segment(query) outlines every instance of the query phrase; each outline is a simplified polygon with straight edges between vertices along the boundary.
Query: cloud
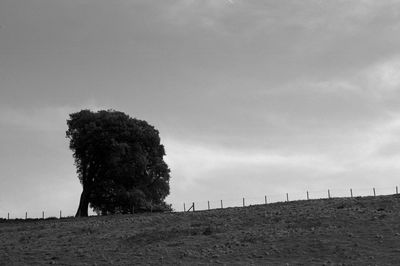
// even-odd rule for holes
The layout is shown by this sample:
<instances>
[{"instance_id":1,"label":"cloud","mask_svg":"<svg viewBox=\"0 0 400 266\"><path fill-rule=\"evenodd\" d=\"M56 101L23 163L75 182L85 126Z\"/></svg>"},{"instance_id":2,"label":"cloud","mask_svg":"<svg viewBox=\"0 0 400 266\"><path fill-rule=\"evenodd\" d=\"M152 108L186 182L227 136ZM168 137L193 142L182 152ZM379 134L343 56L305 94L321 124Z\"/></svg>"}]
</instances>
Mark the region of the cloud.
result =
<instances>
[{"instance_id":1,"label":"cloud","mask_svg":"<svg viewBox=\"0 0 400 266\"><path fill-rule=\"evenodd\" d=\"M173 197L182 198L195 193L199 197L209 193L216 197L221 193L234 193L240 190L260 195L265 188L283 190L309 185L325 186L337 183L372 183L378 174L384 176L378 182L392 182L398 173L396 163L399 144L397 140L400 99L399 57L400 37L399 1L240 1L214 0L118 1L112 4L99 0L76 5L72 2L30 3L15 1L12 8L6 2L0 12L7 21L2 35L0 48L2 93L0 110L2 171L22 184L27 170L39 178L47 172L58 173L57 166L74 175L71 155L66 146L65 131L68 114L84 108L112 107L147 120L158 128L167 148L167 159L173 171L172 185Z\"/></svg>"},{"instance_id":2,"label":"cloud","mask_svg":"<svg viewBox=\"0 0 400 266\"><path fill-rule=\"evenodd\" d=\"M204 143L189 143L167 138L164 142L167 153L166 160L172 171L171 185L173 192L170 200L173 201L178 198L183 198L187 190L193 190L192 198L201 199L201 195L205 193L210 197L216 197L222 193L227 197L235 193L233 188L240 189L242 193L256 194L261 193L257 184L263 186L267 185L275 190L281 188L283 183L296 175L300 178L292 183L313 184L319 176L332 175L346 170L339 164L323 154L308 154L300 151L289 154L253 148L243 149L228 148L220 145L208 145ZM243 182L244 177L249 182Z\"/></svg>"},{"instance_id":3,"label":"cloud","mask_svg":"<svg viewBox=\"0 0 400 266\"><path fill-rule=\"evenodd\" d=\"M26 108L6 106L2 106L0 109L0 125L6 130L10 130L14 129L47 132L66 130L66 121L69 117L69 113L77 112L83 109L89 109L94 111L102 109L110 109L106 107L102 108L93 101L90 101L86 104L74 106L46 106L42 107Z\"/></svg>"},{"instance_id":4,"label":"cloud","mask_svg":"<svg viewBox=\"0 0 400 266\"><path fill-rule=\"evenodd\" d=\"M356 193L367 192L373 187L386 189L384 193L389 193L393 190L400 169L398 163L400 152L392 145L398 143L397 136L400 129L398 120L395 119L372 124L367 130L359 131L343 131L341 135L332 134L329 129L315 134L311 133L308 137L291 139L291 136L284 136L274 149L270 149L255 145L250 147L227 146L201 142L189 142L168 138L164 139L167 155L166 160L172 169L171 187L172 191L168 201L175 204L182 200L193 201L228 199L246 195L253 197L267 195L283 195L288 191L292 196L307 190L313 191L314 196L322 190L331 188L336 193L348 193L348 188L358 189ZM319 142L311 139L320 139L322 134L327 136ZM287 147L284 142L289 142Z\"/></svg>"},{"instance_id":5,"label":"cloud","mask_svg":"<svg viewBox=\"0 0 400 266\"><path fill-rule=\"evenodd\" d=\"M166 139L165 144L168 150L168 159L174 167L179 165L190 169L196 163L199 167L199 171L209 171L210 169L225 168L229 165L238 165L242 164L249 165L254 167L262 165L267 166L288 166L317 168L323 170L338 170L337 165L322 155L316 156L312 154L301 153L293 154L285 154L274 153L261 149L257 149L253 147L246 149L237 149L220 146L212 146L202 143L190 143L179 141L172 139ZM193 165L188 165L188 160Z\"/></svg>"},{"instance_id":6,"label":"cloud","mask_svg":"<svg viewBox=\"0 0 400 266\"><path fill-rule=\"evenodd\" d=\"M369 151L366 155L370 157L370 161L383 163L385 161L390 164L396 161L400 155L400 141L399 137L400 133L400 113L394 114L393 112L391 120L385 123L377 124L374 129L371 133L371 140L369 143ZM396 162L392 167L397 167L398 163Z\"/></svg>"},{"instance_id":7,"label":"cloud","mask_svg":"<svg viewBox=\"0 0 400 266\"><path fill-rule=\"evenodd\" d=\"M0 113L0 123L4 128L9 129L15 128L28 130L41 131L57 131L61 129L61 124L65 122L68 117L68 114L74 110L69 107L45 107L40 109L32 110L28 110L9 108L1 108Z\"/></svg>"},{"instance_id":8,"label":"cloud","mask_svg":"<svg viewBox=\"0 0 400 266\"><path fill-rule=\"evenodd\" d=\"M81 106L46 106L30 109L6 106L0 107L0 117L1 133L0 144L1 148L0 153L1 160L0 165L0 171L4 178L0 178L0 187L3 189L0 194L0 217L6 217L8 211L12 217L23 217L26 210L31 217L40 217L42 211L46 211L46 215L58 216L61 209L64 215L73 215L78 203L81 190L75 169L72 154L68 147L68 142L64 135L67 129L66 120L69 114L78 111L83 108L89 108L93 110L103 109L93 102Z\"/></svg>"},{"instance_id":9,"label":"cloud","mask_svg":"<svg viewBox=\"0 0 400 266\"><path fill-rule=\"evenodd\" d=\"M223 193L226 197L232 196L233 191L240 191L254 195L263 193L261 187L267 187L274 193L282 193L286 190L294 191L298 188L317 190L326 187L344 187L385 186L394 184L399 171L398 162L400 151L400 145L397 139L400 132L399 123L400 112L388 105L396 93L397 58L381 60L348 75L328 79L308 78L293 80L283 85L271 88L257 86L246 90L227 90L214 91L213 97L230 102L226 109L211 115L212 111L205 113L206 117L198 117L194 120L198 124L207 120L211 126L196 128L186 127L186 132L179 141L168 135L166 139L167 158L175 175L172 180L175 195L169 199L185 198L185 191L198 191L191 194L192 199L201 199L202 194L217 198ZM214 110L212 100L208 110Z\"/></svg>"},{"instance_id":10,"label":"cloud","mask_svg":"<svg viewBox=\"0 0 400 266\"><path fill-rule=\"evenodd\" d=\"M395 91L400 91L400 56L397 55L385 60L377 63L372 66L366 70L364 74L366 77L366 84L371 90L375 90L380 91L384 93Z\"/></svg>"}]
</instances>

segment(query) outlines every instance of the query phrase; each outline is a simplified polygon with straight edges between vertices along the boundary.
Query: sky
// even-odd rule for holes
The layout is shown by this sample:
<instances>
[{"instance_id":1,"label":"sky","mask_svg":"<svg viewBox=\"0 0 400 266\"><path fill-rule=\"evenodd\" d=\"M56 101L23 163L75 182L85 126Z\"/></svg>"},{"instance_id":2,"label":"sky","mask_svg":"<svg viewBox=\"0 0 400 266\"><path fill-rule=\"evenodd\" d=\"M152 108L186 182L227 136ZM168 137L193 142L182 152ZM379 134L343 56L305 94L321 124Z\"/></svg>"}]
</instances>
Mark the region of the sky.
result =
<instances>
[{"instance_id":1,"label":"sky","mask_svg":"<svg viewBox=\"0 0 400 266\"><path fill-rule=\"evenodd\" d=\"M27 210L31 216L40 216L43 210L50 216L57 216L60 209L67 215L74 215L78 205L81 188L65 134L69 114L84 109L98 110L114 109L147 121L158 129L167 154L165 160L171 168L171 193L167 200L177 211L186 202L242 202L242 197L262 203L265 195L276 200L284 200L286 193L303 198L307 190L315 197L331 189L334 196L352 188L357 193L365 193L375 187L378 193L393 194L400 172L400 1L348 0L325 1L319 0L100 0L0 0L0 217L22 217Z\"/></svg>"}]
</instances>

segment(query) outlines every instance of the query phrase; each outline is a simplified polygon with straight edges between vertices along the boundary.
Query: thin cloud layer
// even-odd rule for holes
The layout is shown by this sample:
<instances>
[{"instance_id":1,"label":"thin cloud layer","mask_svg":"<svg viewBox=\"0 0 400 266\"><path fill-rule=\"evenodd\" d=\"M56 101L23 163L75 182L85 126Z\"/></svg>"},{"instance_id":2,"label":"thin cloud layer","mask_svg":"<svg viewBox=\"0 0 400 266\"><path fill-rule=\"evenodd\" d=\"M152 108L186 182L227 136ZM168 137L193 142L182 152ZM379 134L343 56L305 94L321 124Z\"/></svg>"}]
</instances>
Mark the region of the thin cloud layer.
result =
<instances>
[{"instance_id":1,"label":"thin cloud layer","mask_svg":"<svg viewBox=\"0 0 400 266\"><path fill-rule=\"evenodd\" d=\"M0 104L1 146L0 157L1 187L7 187L7 191L0 191L2 207L22 208L23 202L13 196L22 184L28 184L32 191L43 193L66 204L75 205L80 189L65 135L67 114L85 108L117 109L149 122L159 129L172 171L170 200L176 202L207 197L236 196L239 192L256 195L268 192L274 194L297 189L380 185L396 183L399 170L396 163L399 156L400 84L400 1L272 1L214 0L118 1L90 0L85 2L40 0L36 1L5 0L0 2ZM62 186L68 188L61 200L56 191ZM25 202L36 193L26 193ZM37 204L46 204L43 197Z\"/></svg>"}]
</instances>

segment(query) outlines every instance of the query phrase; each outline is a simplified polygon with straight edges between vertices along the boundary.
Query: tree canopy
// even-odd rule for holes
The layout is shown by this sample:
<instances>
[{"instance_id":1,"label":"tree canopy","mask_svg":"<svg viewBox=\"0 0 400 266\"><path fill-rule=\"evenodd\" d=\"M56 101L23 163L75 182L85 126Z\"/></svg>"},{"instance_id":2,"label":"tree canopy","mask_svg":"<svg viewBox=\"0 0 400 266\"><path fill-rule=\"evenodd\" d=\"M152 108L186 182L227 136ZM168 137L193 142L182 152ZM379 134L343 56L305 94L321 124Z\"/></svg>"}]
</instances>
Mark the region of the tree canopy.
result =
<instances>
[{"instance_id":1,"label":"tree canopy","mask_svg":"<svg viewBox=\"0 0 400 266\"><path fill-rule=\"evenodd\" d=\"M102 214L123 213L129 213L140 210L145 211L154 207L167 207L164 201L169 192L169 185L170 171L163 159L165 152L164 147L160 142L159 132L145 121L132 118L122 112L111 110L105 110L94 112L87 110L81 110L80 112L72 113L67 121L68 129L65 136L71 141L69 147L73 151L78 177L83 188L76 216L87 216L89 204L97 212Z\"/></svg>"}]
</instances>

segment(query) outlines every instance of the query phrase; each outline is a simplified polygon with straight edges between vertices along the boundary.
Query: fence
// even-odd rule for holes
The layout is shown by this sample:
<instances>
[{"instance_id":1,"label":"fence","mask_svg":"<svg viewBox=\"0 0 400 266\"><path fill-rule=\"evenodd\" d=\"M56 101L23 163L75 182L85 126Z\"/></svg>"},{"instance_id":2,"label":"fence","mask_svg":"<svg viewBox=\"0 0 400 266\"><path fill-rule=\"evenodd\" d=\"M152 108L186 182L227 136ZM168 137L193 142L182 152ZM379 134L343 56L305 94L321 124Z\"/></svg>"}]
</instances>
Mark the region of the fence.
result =
<instances>
[{"instance_id":1,"label":"fence","mask_svg":"<svg viewBox=\"0 0 400 266\"><path fill-rule=\"evenodd\" d=\"M361 196L377 196L394 194L398 194L399 190L398 185L394 187L376 188L369 188L355 189L351 188L347 189L331 189L315 191L311 190L311 191L308 190L301 193L293 193L274 194L257 197L245 197L233 199L225 199L208 201L192 202L184 202L181 204L170 204L175 212L184 211L182 212L204 210L219 209L231 207L243 207L252 205L273 203L277 202L318 199L325 199L343 197L347 197L351 198ZM57 212L51 212L47 213L43 210L39 216L37 211L33 215L26 211L24 216L18 215L12 215L12 213L8 212L6 217L0 217L0 219L38 219L59 218L59 219L73 216L73 214L69 213L67 215L63 214L62 209ZM88 213L94 215L92 211Z\"/></svg>"},{"instance_id":2,"label":"fence","mask_svg":"<svg viewBox=\"0 0 400 266\"><path fill-rule=\"evenodd\" d=\"M73 210L69 210L65 211L61 210L47 210L46 212L45 208L43 211L35 210L37 211L24 211L0 213L0 220L4 219L8 220L19 219L23 220L34 219L59 219L66 218L75 217L75 211ZM96 215L90 208L89 210L89 216Z\"/></svg>"},{"instance_id":3,"label":"fence","mask_svg":"<svg viewBox=\"0 0 400 266\"><path fill-rule=\"evenodd\" d=\"M286 202L300 200L325 199L346 197L350 198L362 196L380 196L385 195L398 194L399 190L398 185L394 187L368 188L355 189L351 188L347 189L329 189L316 191L312 190L308 190L301 193L288 193L265 195L258 197L245 197L233 199L226 199L189 202L177 203L172 204L173 211L181 212L217 209L232 207L243 207L252 205L273 203L278 202Z\"/></svg>"},{"instance_id":4,"label":"fence","mask_svg":"<svg viewBox=\"0 0 400 266\"><path fill-rule=\"evenodd\" d=\"M20 212L13 213L15 212L9 212L5 215L0 216L0 220L3 219L11 220L14 219L26 219L24 220L33 219L59 219L71 217L74 217L74 214L70 213L66 214L61 210L57 211L59 212L53 211L48 211L50 212L42 211L40 212L36 211L28 212L30 211ZM2 216L6 216L7 217L2 217Z\"/></svg>"}]
</instances>

